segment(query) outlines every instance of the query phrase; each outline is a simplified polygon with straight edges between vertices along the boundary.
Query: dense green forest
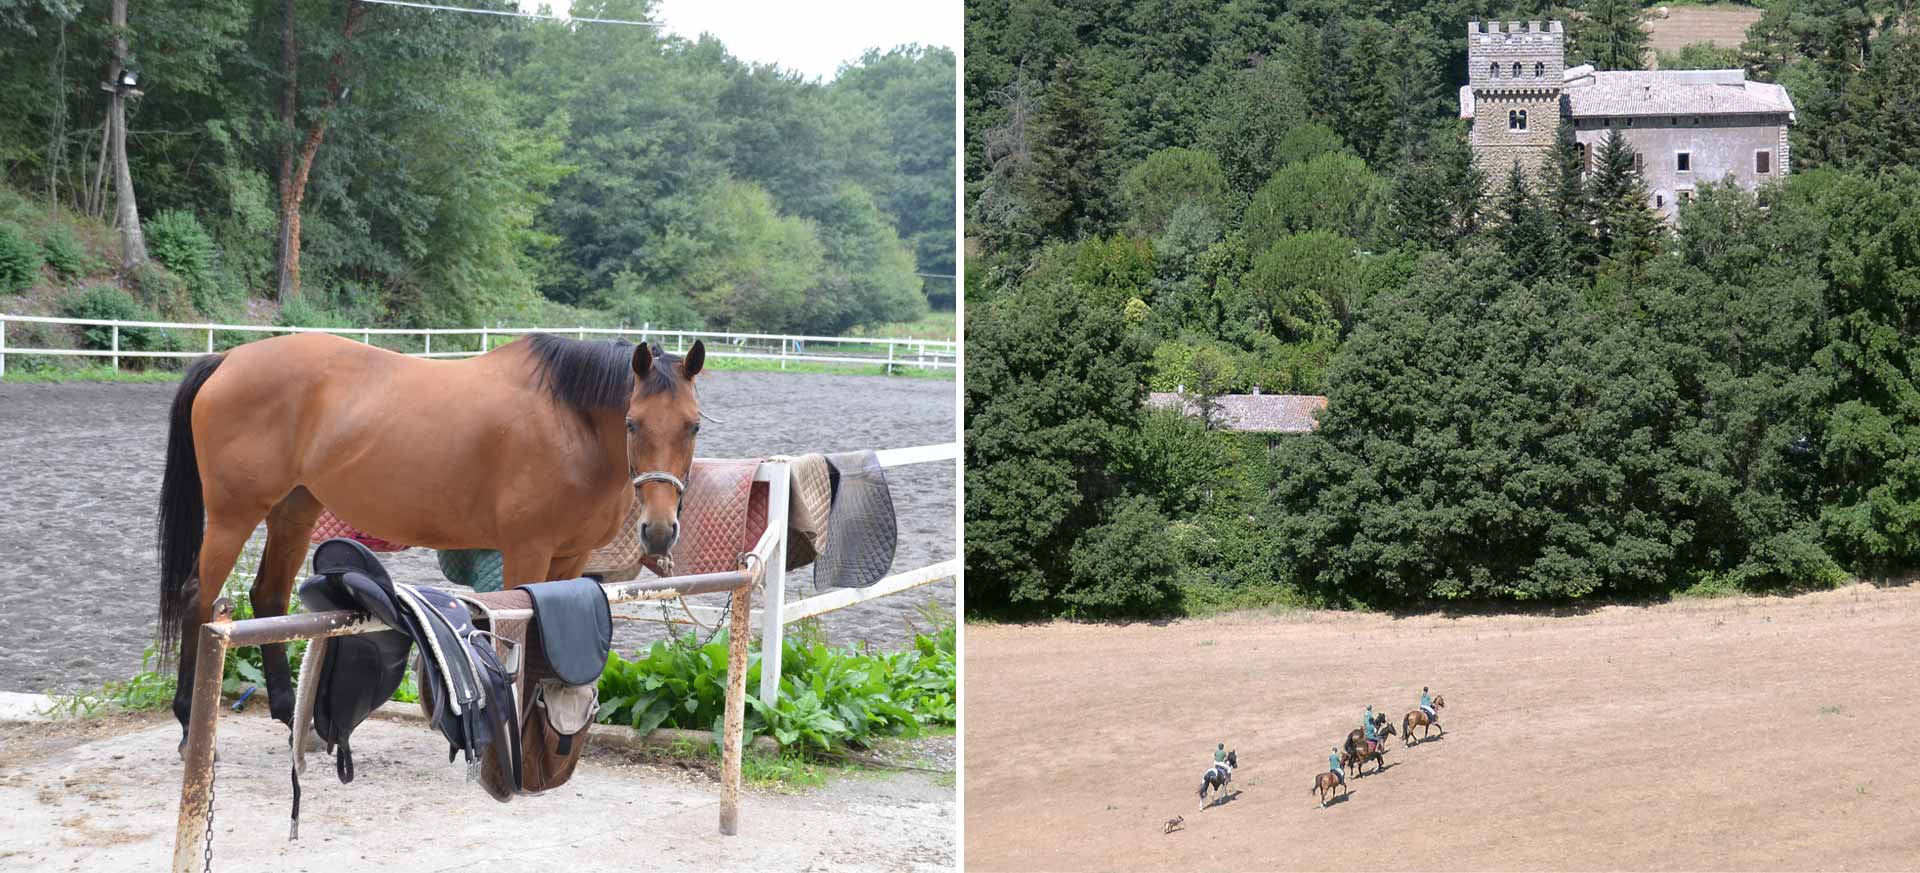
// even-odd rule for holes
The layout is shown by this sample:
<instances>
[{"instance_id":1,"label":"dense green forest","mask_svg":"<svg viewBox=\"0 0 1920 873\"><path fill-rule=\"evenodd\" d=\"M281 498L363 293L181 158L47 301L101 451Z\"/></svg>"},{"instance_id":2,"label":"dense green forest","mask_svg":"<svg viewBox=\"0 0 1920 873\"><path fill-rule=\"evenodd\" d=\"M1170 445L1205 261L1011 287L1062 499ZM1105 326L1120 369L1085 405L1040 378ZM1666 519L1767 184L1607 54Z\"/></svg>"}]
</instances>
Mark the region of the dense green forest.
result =
<instances>
[{"instance_id":1,"label":"dense green forest","mask_svg":"<svg viewBox=\"0 0 1920 873\"><path fill-rule=\"evenodd\" d=\"M966 557L969 610L988 615L1141 616L1277 603L1384 607L1787 590L1908 571L1920 561L1920 148L1920 20L1904 3L1771 0L1740 50L1697 45L1662 59L1672 66L1743 65L1754 78L1785 83L1798 106L1791 177L1756 193L1707 186L1671 228L1652 215L1629 147L1611 141L1585 177L1569 137L1540 177L1480 178L1456 114L1470 20L1567 20L1570 62L1631 69L1649 60L1641 3L1307 2L1147 0L1114 15L1105 3L983 0L967 4L965 167L967 190ZM1177 387L1201 395L1249 391L1326 393L1330 402L1313 436L1226 434L1192 418L1142 408L1145 392Z\"/></svg>"},{"instance_id":2,"label":"dense green forest","mask_svg":"<svg viewBox=\"0 0 1920 873\"><path fill-rule=\"evenodd\" d=\"M330 0L162 0L134 5L122 30L111 26L113 0L0 0L0 297L40 287L17 301L84 315L246 318L262 309L285 322L453 326L540 321L837 334L862 326L919 319L954 302L954 107L956 60L952 51L909 46L853 57L830 82L735 58L711 37L692 42L639 26L571 24ZM128 260L110 232L116 186L105 133L116 36L140 92L126 99L127 160L151 263ZM574 16L647 20L650 0L581 0Z\"/></svg>"}]
</instances>

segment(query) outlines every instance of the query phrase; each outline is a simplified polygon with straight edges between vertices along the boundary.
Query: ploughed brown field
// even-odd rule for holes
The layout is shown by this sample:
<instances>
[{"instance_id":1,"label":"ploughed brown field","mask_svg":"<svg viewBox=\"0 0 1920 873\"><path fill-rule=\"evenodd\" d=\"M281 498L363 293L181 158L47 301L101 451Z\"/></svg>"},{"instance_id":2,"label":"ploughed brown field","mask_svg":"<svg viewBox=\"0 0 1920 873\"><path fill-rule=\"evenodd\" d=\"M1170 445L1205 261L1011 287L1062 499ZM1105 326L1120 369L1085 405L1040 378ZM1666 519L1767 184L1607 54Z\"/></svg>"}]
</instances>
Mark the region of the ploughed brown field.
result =
<instances>
[{"instance_id":1,"label":"ploughed brown field","mask_svg":"<svg viewBox=\"0 0 1920 873\"><path fill-rule=\"evenodd\" d=\"M1735 598L1640 607L1615 606L1569 615L1410 617L1313 612L1237 616L1164 625L968 626L965 645L965 859L974 870L1370 869L1435 870L1909 870L1920 868L1920 744L1906 727L1920 704L1920 586L1858 587L1790 598ZM1445 696L1445 737L1407 748L1391 737L1385 772L1350 780L1351 797L1322 808L1307 787L1370 702L1399 725L1424 685ZM1218 741L1239 752L1229 801L1201 812L1196 791ZM1163 823L1184 815L1185 828L1163 835Z\"/></svg>"}]
</instances>

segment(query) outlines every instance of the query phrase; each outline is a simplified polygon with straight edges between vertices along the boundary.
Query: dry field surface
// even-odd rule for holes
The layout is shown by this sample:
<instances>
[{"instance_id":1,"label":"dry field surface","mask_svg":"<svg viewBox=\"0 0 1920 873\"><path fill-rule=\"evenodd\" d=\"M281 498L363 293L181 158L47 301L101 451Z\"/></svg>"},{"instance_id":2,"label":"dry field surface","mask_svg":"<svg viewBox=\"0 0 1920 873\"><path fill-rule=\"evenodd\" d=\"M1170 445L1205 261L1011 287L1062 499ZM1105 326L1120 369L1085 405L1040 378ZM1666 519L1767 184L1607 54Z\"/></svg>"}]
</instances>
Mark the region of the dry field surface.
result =
<instances>
[{"instance_id":1,"label":"dry field surface","mask_svg":"<svg viewBox=\"0 0 1920 873\"><path fill-rule=\"evenodd\" d=\"M969 626L966 633L965 842L968 867L981 870L1363 869L1448 870L1913 870L1920 862L1920 746L1905 736L1920 667L1920 586L1860 587L1791 598L1737 598L1642 607L1615 606L1564 616L1393 616L1326 613L1236 616L1163 625ZM1324 808L1304 789L1369 703L1399 719L1416 704L1422 684L1445 696L1445 737L1406 748L1393 737L1384 773L1351 779L1351 796ZM1195 793L1216 741L1237 749L1241 764L1226 802L1201 812ZM1185 828L1163 835L1163 822L1183 814Z\"/></svg>"}]
</instances>

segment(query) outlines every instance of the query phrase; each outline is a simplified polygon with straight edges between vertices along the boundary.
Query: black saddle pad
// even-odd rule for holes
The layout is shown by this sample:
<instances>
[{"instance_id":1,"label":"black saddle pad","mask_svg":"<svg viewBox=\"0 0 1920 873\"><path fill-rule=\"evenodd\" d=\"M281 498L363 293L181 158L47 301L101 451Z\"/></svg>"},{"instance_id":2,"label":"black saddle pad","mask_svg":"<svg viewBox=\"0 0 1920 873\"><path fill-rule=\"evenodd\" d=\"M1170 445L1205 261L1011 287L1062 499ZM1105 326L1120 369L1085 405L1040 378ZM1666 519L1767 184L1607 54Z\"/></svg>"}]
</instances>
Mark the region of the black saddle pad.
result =
<instances>
[{"instance_id":1,"label":"black saddle pad","mask_svg":"<svg viewBox=\"0 0 1920 873\"><path fill-rule=\"evenodd\" d=\"M591 578L582 578L524 585L519 588L531 597L534 615L530 637L538 637L539 652L556 677L568 685L589 685L597 682L606 665L611 646L611 624L610 609L603 589Z\"/></svg>"}]
</instances>

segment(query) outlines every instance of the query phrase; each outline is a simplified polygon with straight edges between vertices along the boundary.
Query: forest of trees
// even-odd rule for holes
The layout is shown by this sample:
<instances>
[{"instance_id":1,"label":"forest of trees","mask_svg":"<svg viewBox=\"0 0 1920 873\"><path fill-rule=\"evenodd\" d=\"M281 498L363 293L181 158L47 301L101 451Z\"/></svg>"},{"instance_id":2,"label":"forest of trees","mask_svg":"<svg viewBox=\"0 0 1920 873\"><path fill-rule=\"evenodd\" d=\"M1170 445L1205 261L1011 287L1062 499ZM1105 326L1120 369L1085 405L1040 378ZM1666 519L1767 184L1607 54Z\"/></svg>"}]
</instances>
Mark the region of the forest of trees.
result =
<instances>
[{"instance_id":1,"label":"forest of trees","mask_svg":"<svg viewBox=\"0 0 1920 873\"><path fill-rule=\"evenodd\" d=\"M241 318L249 300L275 301L286 318L419 326L529 323L557 311L588 322L837 334L859 325L913 320L954 305L954 158L954 53L914 46L868 51L827 82L734 58L712 37L692 42L639 26L570 24L375 5L353 0L157 0L133 6L122 31L109 26L117 0L0 0L0 220L0 254L74 267L76 287L111 277L151 315ZM140 94L127 98L127 164L156 269L123 262L117 249L90 266L71 260L72 232L23 217L63 213L111 221L116 197L106 154L107 79L119 36ZM579 0L573 15L647 20L650 0ZM109 301L113 291L89 286L83 296Z\"/></svg>"},{"instance_id":2,"label":"forest of trees","mask_svg":"<svg viewBox=\"0 0 1920 873\"><path fill-rule=\"evenodd\" d=\"M1000 615L1128 616L1272 603L1372 606L1664 596L1683 591L1786 590L1908 571L1920 562L1920 226L1920 15L1889 1L1771 0L1739 51L1697 45L1666 57L1683 66L1742 65L1753 78L1786 84L1797 105L1792 176L1757 193L1706 185L1671 228L1652 215L1629 148L1614 140L1584 177L1569 138L1539 177L1480 178L1457 116L1469 20L1568 20L1570 64L1636 68L1649 60L1641 3L1327 2L1147 0L1116 16L1097 3L985 0L967 5L965 175L967 187L966 560L969 610ZM1318 433L1296 437L1213 433L1199 420L1142 408L1145 392L1179 387L1203 395L1254 390L1328 394Z\"/></svg>"}]
</instances>

